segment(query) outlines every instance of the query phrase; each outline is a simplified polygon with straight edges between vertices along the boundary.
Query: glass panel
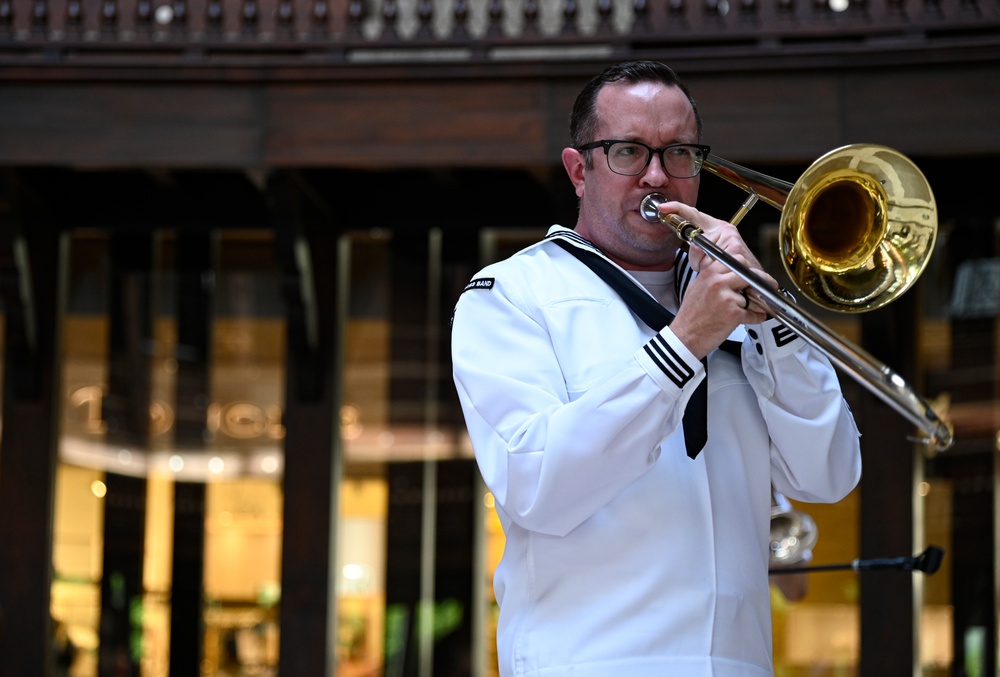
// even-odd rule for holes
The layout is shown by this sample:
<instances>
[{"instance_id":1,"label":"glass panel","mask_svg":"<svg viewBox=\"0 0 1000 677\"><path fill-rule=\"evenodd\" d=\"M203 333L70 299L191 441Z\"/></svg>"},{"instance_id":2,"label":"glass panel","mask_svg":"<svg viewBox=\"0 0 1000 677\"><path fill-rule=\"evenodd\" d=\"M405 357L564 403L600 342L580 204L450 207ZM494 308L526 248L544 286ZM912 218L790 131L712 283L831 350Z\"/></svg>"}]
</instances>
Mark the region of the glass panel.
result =
<instances>
[{"instance_id":1,"label":"glass panel","mask_svg":"<svg viewBox=\"0 0 1000 677\"><path fill-rule=\"evenodd\" d=\"M371 234L352 234L343 240L344 260L347 276L348 302L344 356L344 378L341 415L342 436L344 441L345 459L348 463L383 460L389 457L397 439L389 426L391 350L390 282L391 255L389 235L376 232Z\"/></svg>"},{"instance_id":2,"label":"glass panel","mask_svg":"<svg viewBox=\"0 0 1000 677\"><path fill-rule=\"evenodd\" d=\"M385 596L387 541L388 487L384 462L392 458L397 439L390 422L391 323L390 314L390 239L387 233L376 232L352 233L341 241L341 263L347 294L343 363L344 376L341 409L341 432L345 457L344 477L340 492L337 559L337 676L342 677L365 674L379 674L383 671L386 631Z\"/></svg>"},{"instance_id":3,"label":"glass panel","mask_svg":"<svg viewBox=\"0 0 1000 677\"><path fill-rule=\"evenodd\" d=\"M988 635L997 628L997 583L1000 579L996 546L1000 525L997 453L1000 449L1000 292L1000 220L968 214L942 221L934 255L922 279L923 301L921 366L926 377L928 391L955 429L955 446L939 454L926 454L924 474L917 488L921 501L924 542L944 549L940 570L919 580L923 606L919 652L924 675L935 677L952 674L991 675L998 659L988 647L996 647L997 638Z\"/></svg>"},{"instance_id":4,"label":"glass panel","mask_svg":"<svg viewBox=\"0 0 1000 677\"><path fill-rule=\"evenodd\" d=\"M942 559L940 569L932 575L919 576L918 583L922 599L922 611L920 621L919 652L924 677L944 677L950 673L954 658L953 641L953 612L951 582L953 569L952 558L946 555L953 550L950 546L952 528L951 521L952 484L946 478L931 478L921 482L918 489L923 516L924 543L943 548L946 554Z\"/></svg>"},{"instance_id":5,"label":"glass panel","mask_svg":"<svg viewBox=\"0 0 1000 677\"><path fill-rule=\"evenodd\" d=\"M101 647L102 579L106 595L116 593L118 565L136 561L140 578L133 591L127 575L122 579L129 611L113 622L127 622L131 634L123 660L139 665L144 677L166 676L170 660L172 597L176 592L173 571L203 571L203 579L192 584L205 593L203 655L197 658L205 674L273 669L277 662L277 605L280 600L281 494L285 329L270 233L230 231L220 237L200 239L208 254L206 271L193 273L196 285L209 292L206 315L180 316L202 301L182 286L177 236L169 231L138 242L154 252L147 267L131 267L113 255L113 236L88 231L72 234L63 369L64 397L55 525L53 612L80 651L74 666L76 676L97 675L98 660L111 660L108 647ZM149 400L147 420L129 423L137 434L132 442L123 441L121 414L129 414L128 403L108 402L114 373L111 365L131 350L128 387ZM180 518L196 530L178 546L196 554L176 568L175 528ZM204 487L204 501L179 506L174 499L180 484ZM140 480L126 501L111 487L124 475ZM119 557L110 578L101 568L109 556ZM108 529L123 542L110 549L104 541ZM113 334L116 320L128 334L123 345ZM191 337L208 337L204 352ZM137 526L126 518L132 513L142 516ZM201 592L193 601L200 608Z\"/></svg>"},{"instance_id":6,"label":"glass panel","mask_svg":"<svg viewBox=\"0 0 1000 677\"><path fill-rule=\"evenodd\" d=\"M365 477L360 472L344 481L341 491L341 506L338 538L337 589L338 593L337 638L338 675L344 677L381 674L385 628L385 571L387 483L382 477Z\"/></svg>"},{"instance_id":7,"label":"glass panel","mask_svg":"<svg viewBox=\"0 0 1000 677\"><path fill-rule=\"evenodd\" d=\"M63 627L77 652L72 663L76 675L96 675L99 638L101 579L103 572L103 550L104 502L107 491L105 471L113 455L101 442L106 428L100 411L107 377L107 331L105 289L108 270L107 238L97 233L75 233L69 250L67 312L64 322L63 377L64 404L60 445L61 462L57 468L53 548L54 581L52 588L52 616ZM129 452L121 449L117 454L122 461L127 460Z\"/></svg>"},{"instance_id":8,"label":"glass panel","mask_svg":"<svg viewBox=\"0 0 1000 677\"><path fill-rule=\"evenodd\" d=\"M474 527L466 528L477 486L469 469L471 450L442 413L454 393L445 356L448 345L441 302L442 235L435 230L391 236L384 231L350 232L341 240L341 263L346 293L341 422L345 456L338 543L338 675L396 673L405 665L415 665L416 674L430 677L458 656L468 661L468 648L455 645L456 639L481 622L466 607L483 603L477 593L470 602L476 543Z\"/></svg>"},{"instance_id":9,"label":"glass panel","mask_svg":"<svg viewBox=\"0 0 1000 677\"><path fill-rule=\"evenodd\" d=\"M225 231L217 238L215 285L211 323L210 387L205 414L204 444L181 450L199 469L198 481L205 482L204 533L204 639L203 674L268 674L278 667L278 609L281 597L282 490L281 486L284 392L285 325L270 233Z\"/></svg>"},{"instance_id":10,"label":"glass panel","mask_svg":"<svg viewBox=\"0 0 1000 677\"><path fill-rule=\"evenodd\" d=\"M99 604L102 548L103 500L106 489L103 470L61 464L57 471L56 485L57 489L53 555L55 577L52 588L52 617L75 649L71 663L81 676L96 674L96 653L98 641Z\"/></svg>"},{"instance_id":11,"label":"glass panel","mask_svg":"<svg viewBox=\"0 0 1000 677\"><path fill-rule=\"evenodd\" d=\"M276 482L265 479L241 478L210 480L207 488L205 552L205 665L211 674L266 674L278 664L278 603L280 599L281 523L282 505L280 488Z\"/></svg>"}]
</instances>

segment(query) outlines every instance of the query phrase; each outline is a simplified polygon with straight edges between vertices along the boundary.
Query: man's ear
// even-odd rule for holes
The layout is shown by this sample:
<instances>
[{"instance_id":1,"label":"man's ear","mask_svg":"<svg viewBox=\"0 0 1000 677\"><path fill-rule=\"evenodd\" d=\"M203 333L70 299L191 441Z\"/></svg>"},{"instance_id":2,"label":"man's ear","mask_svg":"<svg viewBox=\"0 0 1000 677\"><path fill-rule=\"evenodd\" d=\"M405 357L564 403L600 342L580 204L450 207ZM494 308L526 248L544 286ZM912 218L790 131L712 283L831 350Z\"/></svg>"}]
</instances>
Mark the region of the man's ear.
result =
<instances>
[{"instance_id":1,"label":"man's ear","mask_svg":"<svg viewBox=\"0 0 1000 677\"><path fill-rule=\"evenodd\" d=\"M586 160L583 153L572 148L565 148L562 152L562 160L566 171L570 180L574 186L577 197L582 199L584 191L584 175Z\"/></svg>"}]
</instances>

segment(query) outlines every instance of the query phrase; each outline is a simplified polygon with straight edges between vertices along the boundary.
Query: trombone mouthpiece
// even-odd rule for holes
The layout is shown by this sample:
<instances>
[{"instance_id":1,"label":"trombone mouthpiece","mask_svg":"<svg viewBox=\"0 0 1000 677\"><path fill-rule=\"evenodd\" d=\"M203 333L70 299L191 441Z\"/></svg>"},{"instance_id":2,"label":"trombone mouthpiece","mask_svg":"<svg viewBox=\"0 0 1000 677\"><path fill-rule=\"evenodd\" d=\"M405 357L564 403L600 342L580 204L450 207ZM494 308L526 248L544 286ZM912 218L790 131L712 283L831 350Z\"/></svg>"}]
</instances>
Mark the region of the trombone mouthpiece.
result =
<instances>
[{"instance_id":1,"label":"trombone mouthpiece","mask_svg":"<svg viewBox=\"0 0 1000 677\"><path fill-rule=\"evenodd\" d=\"M643 218L649 222L661 222L660 213L658 210L658 206L667 200L661 193L652 193L643 198L640 205L640 212Z\"/></svg>"}]
</instances>

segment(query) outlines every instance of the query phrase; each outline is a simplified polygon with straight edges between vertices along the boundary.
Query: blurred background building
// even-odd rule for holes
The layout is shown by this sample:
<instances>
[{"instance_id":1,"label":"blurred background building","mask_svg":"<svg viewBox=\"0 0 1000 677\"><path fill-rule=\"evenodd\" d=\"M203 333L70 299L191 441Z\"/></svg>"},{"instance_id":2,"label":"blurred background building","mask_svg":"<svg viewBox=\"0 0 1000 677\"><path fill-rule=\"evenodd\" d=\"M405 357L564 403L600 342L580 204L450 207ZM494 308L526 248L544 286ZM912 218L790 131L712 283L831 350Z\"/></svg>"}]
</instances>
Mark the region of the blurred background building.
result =
<instances>
[{"instance_id":1,"label":"blurred background building","mask_svg":"<svg viewBox=\"0 0 1000 677\"><path fill-rule=\"evenodd\" d=\"M940 227L932 261L914 289L890 306L857 316L815 311L830 326L906 375L954 427L956 443L944 453L929 453L902 418L846 376L843 383L864 435L864 477L858 490L837 505L796 505L819 525L814 564L911 555L934 543L946 551L934 575L894 571L810 573L808 594L799 602L774 596L776 674L783 676L994 675L997 664L1000 233L995 178L1000 157L1000 3L987 0L0 0L0 287L3 331L0 460L0 676L213 675L484 677L495 674L491 575L504 545L489 495L479 479L451 382L448 319L457 295L476 269L537 239L551 223L574 224L576 201L560 162L571 102L585 81L611 61L654 57L674 67L692 87L706 121L705 141L720 156L792 182L823 152L851 142L879 143L902 150L926 173L938 201ZM759 205L741 225L769 270L779 273L778 211ZM706 175L699 207L727 218L744 197L733 187Z\"/></svg>"}]
</instances>

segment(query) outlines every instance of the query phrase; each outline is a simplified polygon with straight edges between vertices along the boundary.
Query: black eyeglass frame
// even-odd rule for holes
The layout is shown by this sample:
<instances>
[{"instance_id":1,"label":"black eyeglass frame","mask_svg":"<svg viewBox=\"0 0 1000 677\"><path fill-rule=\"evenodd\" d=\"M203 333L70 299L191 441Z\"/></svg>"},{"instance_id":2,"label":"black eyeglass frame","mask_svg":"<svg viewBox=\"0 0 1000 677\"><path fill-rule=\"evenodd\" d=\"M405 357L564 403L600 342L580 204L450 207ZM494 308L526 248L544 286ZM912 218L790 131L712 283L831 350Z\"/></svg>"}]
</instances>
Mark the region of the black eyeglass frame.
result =
<instances>
[{"instance_id":1,"label":"black eyeglass frame","mask_svg":"<svg viewBox=\"0 0 1000 677\"><path fill-rule=\"evenodd\" d=\"M667 175L679 179L693 178L700 173L704 162L708 158L710 151L710 146L701 144L687 143L675 143L659 148L655 148L639 141L616 139L606 139L588 143L576 148L580 152L591 150L602 147L610 170L615 173L624 176L637 176L643 173L648 167L655 153L658 157L662 168ZM609 152L611 146L618 143L623 143L641 146L647 149L647 160L641 169L633 174L624 174L615 170L611 166ZM663 153L668 150L677 147L690 147L699 149L703 153L702 162L697 165L697 170L693 175L677 177L669 172L665 163Z\"/></svg>"}]
</instances>

